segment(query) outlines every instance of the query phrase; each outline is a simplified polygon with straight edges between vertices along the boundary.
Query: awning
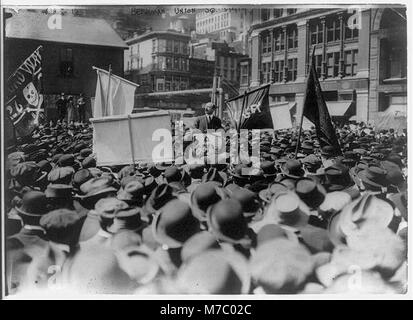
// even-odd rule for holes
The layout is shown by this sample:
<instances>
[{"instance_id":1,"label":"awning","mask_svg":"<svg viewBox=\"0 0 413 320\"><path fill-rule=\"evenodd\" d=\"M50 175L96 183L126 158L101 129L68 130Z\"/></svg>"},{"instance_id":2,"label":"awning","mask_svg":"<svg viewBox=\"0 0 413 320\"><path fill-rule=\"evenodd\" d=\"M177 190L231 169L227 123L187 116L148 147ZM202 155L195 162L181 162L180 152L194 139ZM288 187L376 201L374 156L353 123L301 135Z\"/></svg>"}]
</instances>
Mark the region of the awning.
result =
<instances>
[{"instance_id":1,"label":"awning","mask_svg":"<svg viewBox=\"0 0 413 320\"><path fill-rule=\"evenodd\" d=\"M407 128L407 104L395 104L390 106L383 112L379 112L377 118L375 122L376 126L376 130L381 130L385 129L387 130L391 128L397 132L401 132L402 130Z\"/></svg>"},{"instance_id":2,"label":"awning","mask_svg":"<svg viewBox=\"0 0 413 320\"><path fill-rule=\"evenodd\" d=\"M356 111L355 109L355 105L354 101L329 101L327 102L326 102L328 110L330 114L330 116L335 117L344 117L342 116L350 117L354 115L355 115Z\"/></svg>"}]
</instances>

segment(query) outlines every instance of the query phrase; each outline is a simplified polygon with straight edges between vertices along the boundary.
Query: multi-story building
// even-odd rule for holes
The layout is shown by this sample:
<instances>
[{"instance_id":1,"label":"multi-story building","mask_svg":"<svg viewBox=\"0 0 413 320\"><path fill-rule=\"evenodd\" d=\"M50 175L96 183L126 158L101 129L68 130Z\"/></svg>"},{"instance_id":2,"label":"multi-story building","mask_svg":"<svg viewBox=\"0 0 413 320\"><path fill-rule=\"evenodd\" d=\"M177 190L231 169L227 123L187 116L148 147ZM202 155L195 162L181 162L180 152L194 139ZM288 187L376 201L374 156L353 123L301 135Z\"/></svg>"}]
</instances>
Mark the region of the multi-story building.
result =
<instances>
[{"instance_id":1,"label":"multi-story building","mask_svg":"<svg viewBox=\"0 0 413 320\"><path fill-rule=\"evenodd\" d=\"M77 96L82 92L87 98L87 118L92 114L90 98L95 96L97 76L93 66L107 70L110 64L113 74L123 77L124 52L128 47L111 26L104 19L80 17L68 13L61 16L61 28L53 29L48 27L48 21L51 17L51 13L38 10L21 10L12 14L5 22L4 62L6 80L19 66L38 46L42 45L42 86L45 110L47 119L56 120L57 114L55 102L62 91L67 95Z\"/></svg>"},{"instance_id":2,"label":"multi-story building","mask_svg":"<svg viewBox=\"0 0 413 320\"><path fill-rule=\"evenodd\" d=\"M346 111L346 106L355 105L357 121L373 121L379 112L384 110L392 104L407 104L407 86L406 69L407 53L406 10L402 7L386 8L385 7L362 8L360 11L336 8L328 9L264 9L255 11L248 39L250 61L246 60L241 63L241 85L242 89L258 86L265 83L272 82L270 89L270 102L288 101L296 102L299 115L303 104L305 88L305 81L309 67L311 54L314 48L316 68L330 112L337 115Z\"/></svg>"},{"instance_id":3,"label":"multi-story building","mask_svg":"<svg viewBox=\"0 0 413 320\"><path fill-rule=\"evenodd\" d=\"M195 26L196 33L200 35L214 35L218 36L218 39L226 41L227 43L231 43L235 41L239 41L243 44L245 43L246 35L251 25L253 16L252 12L257 10L238 7L231 8L224 8L213 10L203 9L199 9L196 14L195 19L196 19Z\"/></svg>"},{"instance_id":4,"label":"multi-story building","mask_svg":"<svg viewBox=\"0 0 413 320\"><path fill-rule=\"evenodd\" d=\"M237 52L224 41L215 41L209 38L203 38L199 40L191 43L191 58L202 59L209 61L214 61L215 74L220 75L223 81L237 90L239 89L240 75L240 61L246 57L246 56Z\"/></svg>"},{"instance_id":5,"label":"multi-story building","mask_svg":"<svg viewBox=\"0 0 413 320\"><path fill-rule=\"evenodd\" d=\"M189 83L189 45L190 35L171 30L167 31L151 31L127 40L126 41L129 47L125 52L125 76L130 80L140 84L139 93L187 90Z\"/></svg>"}]
</instances>

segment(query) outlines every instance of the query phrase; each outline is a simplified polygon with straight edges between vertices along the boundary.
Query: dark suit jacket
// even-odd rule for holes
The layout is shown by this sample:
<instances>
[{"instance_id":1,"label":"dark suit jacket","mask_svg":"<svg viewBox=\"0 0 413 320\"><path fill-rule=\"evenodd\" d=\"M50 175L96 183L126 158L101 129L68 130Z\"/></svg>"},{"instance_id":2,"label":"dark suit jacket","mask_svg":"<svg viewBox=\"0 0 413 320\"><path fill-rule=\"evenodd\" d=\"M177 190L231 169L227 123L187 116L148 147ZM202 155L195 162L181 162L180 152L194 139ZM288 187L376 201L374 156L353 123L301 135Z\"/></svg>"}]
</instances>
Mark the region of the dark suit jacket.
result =
<instances>
[{"instance_id":1,"label":"dark suit jacket","mask_svg":"<svg viewBox=\"0 0 413 320\"><path fill-rule=\"evenodd\" d=\"M194 123L194 128L199 129L201 132L206 133L208 128L209 129L217 130L221 128L222 128L221 121L218 117L214 116L212 118L210 122L208 124L208 121L206 115L205 115L197 117Z\"/></svg>"}]
</instances>

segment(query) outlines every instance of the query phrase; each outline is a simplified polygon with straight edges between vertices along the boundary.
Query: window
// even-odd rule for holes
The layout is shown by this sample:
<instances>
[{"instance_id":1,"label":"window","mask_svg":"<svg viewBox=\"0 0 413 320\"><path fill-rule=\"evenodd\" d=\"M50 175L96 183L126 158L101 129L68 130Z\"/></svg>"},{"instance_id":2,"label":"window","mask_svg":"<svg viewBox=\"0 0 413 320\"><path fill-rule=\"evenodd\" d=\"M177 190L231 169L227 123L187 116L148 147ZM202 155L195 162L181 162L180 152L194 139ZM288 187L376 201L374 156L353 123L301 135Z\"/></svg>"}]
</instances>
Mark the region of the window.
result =
<instances>
[{"instance_id":1,"label":"window","mask_svg":"<svg viewBox=\"0 0 413 320\"><path fill-rule=\"evenodd\" d=\"M182 77L180 79L179 90L185 90L186 88L186 79Z\"/></svg>"},{"instance_id":2,"label":"window","mask_svg":"<svg viewBox=\"0 0 413 320\"><path fill-rule=\"evenodd\" d=\"M172 40L167 40L166 43L166 51L168 52L172 52Z\"/></svg>"},{"instance_id":3,"label":"window","mask_svg":"<svg viewBox=\"0 0 413 320\"><path fill-rule=\"evenodd\" d=\"M267 83L271 81L271 63L269 62L265 63L262 63L261 78L262 76L262 83Z\"/></svg>"},{"instance_id":4,"label":"window","mask_svg":"<svg viewBox=\"0 0 413 320\"><path fill-rule=\"evenodd\" d=\"M297 11L297 9L287 9L287 15L291 15L296 13Z\"/></svg>"},{"instance_id":5,"label":"window","mask_svg":"<svg viewBox=\"0 0 413 320\"><path fill-rule=\"evenodd\" d=\"M331 42L340 40L341 29L340 26L340 21L337 19L329 19L331 20L327 21L327 42Z\"/></svg>"},{"instance_id":6,"label":"window","mask_svg":"<svg viewBox=\"0 0 413 320\"><path fill-rule=\"evenodd\" d=\"M290 81L295 81L297 78L297 58L292 58L294 59L288 59L288 71L287 80Z\"/></svg>"},{"instance_id":7,"label":"window","mask_svg":"<svg viewBox=\"0 0 413 320\"><path fill-rule=\"evenodd\" d=\"M320 78L322 73L322 56L321 54L319 55L315 55L314 60L315 58L315 62L316 70L318 78Z\"/></svg>"},{"instance_id":8,"label":"window","mask_svg":"<svg viewBox=\"0 0 413 320\"><path fill-rule=\"evenodd\" d=\"M165 68L165 57L159 56L158 59L158 70L164 70Z\"/></svg>"},{"instance_id":9,"label":"window","mask_svg":"<svg viewBox=\"0 0 413 320\"><path fill-rule=\"evenodd\" d=\"M388 58L385 62L386 64L384 68L385 79L394 78L392 79L406 78L407 64L407 54L406 47L403 48L394 44L390 42L387 42Z\"/></svg>"},{"instance_id":10,"label":"window","mask_svg":"<svg viewBox=\"0 0 413 320\"><path fill-rule=\"evenodd\" d=\"M74 70L73 57L73 52L72 48L62 48L60 54L60 74L64 77L72 77L73 75Z\"/></svg>"},{"instance_id":11,"label":"window","mask_svg":"<svg viewBox=\"0 0 413 320\"><path fill-rule=\"evenodd\" d=\"M178 70L180 69L179 62L179 58L174 58L173 63L173 69Z\"/></svg>"},{"instance_id":12,"label":"window","mask_svg":"<svg viewBox=\"0 0 413 320\"><path fill-rule=\"evenodd\" d=\"M288 35L288 49L297 48L298 44L297 29L298 28L294 27L290 29L289 28Z\"/></svg>"},{"instance_id":13,"label":"window","mask_svg":"<svg viewBox=\"0 0 413 320\"><path fill-rule=\"evenodd\" d=\"M323 42L323 28L321 23L317 23L312 25L311 25L310 29L311 39L311 44L318 44Z\"/></svg>"},{"instance_id":14,"label":"window","mask_svg":"<svg viewBox=\"0 0 413 320\"><path fill-rule=\"evenodd\" d=\"M273 16L274 18L278 18L282 16L283 14L283 9L273 9Z\"/></svg>"},{"instance_id":15,"label":"window","mask_svg":"<svg viewBox=\"0 0 413 320\"><path fill-rule=\"evenodd\" d=\"M281 82L283 81L284 73L284 60L279 60L281 61L274 61L274 81L277 82Z\"/></svg>"},{"instance_id":16,"label":"window","mask_svg":"<svg viewBox=\"0 0 413 320\"><path fill-rule=\"evenodd\" d=\"M166 60L166 68L167 70L171 70L172 68L172 59L169 57L167 57Z\"/></svg>"},{"instance_id":17,"label":"window","mask_svg":"<svg viewBox=\"0 0 413 320\"><path fill-rule=\"evenodd\" d=\"M270 33L263 35L262 40L262 52L263 54L272 52L271 51L271 44Z\"/></svg>"},{"instance_id":18,"label":"window","mask_svg":"<svg viewBox=\"0 0 413 320\"><path fill-rule=\"evenodd\" d=\"M152 42L152 53L155 53L156 51L156 39L153 39Z\"/></svg>"},{"instance_id":19,"label":"window","mask_svg":"<svg viewBox=\"0 0 413 320\"><path fill-rule=\"evenodd\" d=\"M174 53L179 53L180 46L180 42L178 41L174 41Z\"/></svg>"},{"instance_id":20,"label":"window","mask_svg":"<svg viewBox=\"0 0 413 320\"><path fill-rule=\"evenodd\" d=\"M349 28L348 24L346 22L345 25L345 39L348 40L353 40L357 39L359 35L359 31L356 25L355 25L353 29Z\"/></svg>"},{"instance_id":21,"label":"window","mask_svg":"<svg viewBox=\"0 0 413 320\"><path fill-rule=\"evenodd\" d=\"M284 34L283 30L279 29L278 29L275 34L275 51L280 51L284 50L285 46L285 41Z\"/></svg>"},{"instance_id":22,"label":"window","mask_svg":"<svg viewBox=\"0 0 413 320\"><path fill-rule=\"evenodd\" d=\"M249 81L249 70L248 65L241 65L241 84L244 85L248 85Z\"/></svg>"},{"instance_id":23,"label":"window","mask_svg":"<svg viewBox=\"0 0 413 320\"><path fill-rule=\"evenodd\" d=\"M350 50L344 52L345 76L355 76L357 72L357 62L358 50Z\"/></svg>"},{"instance_id":24,"label":"window","mask_svg":"<svg viewBox=\"0 0 413 320\"><path fill-rule=\"evenodd\" d=\"M178 91L180 86L180 78L178 77L173 77L173 81L172 90L174 91Z\"/></svg>"},{"instance_id":25,"label":"window","mask_svg":"<svg viewBox=\"0 0 413 320\"><path fill-rule=\"evenodd\" d=\"M165 91L171 91L171 87L172 77L168 76L170 77L165 77Z\"/></svg>"},{"instance_id":26,"label":"window","mask_svg":"<svg viewBox=\"0 0 413 320\"><path fill-rule=\"evenodd\" d=\"M328 53L327 56L327 76L328 78L333 77L338 77L339 73L339 69L340 53L338 52L334 52L332 53Z\"/></svg>"},{"instance_id":27,"label":"window","mask_svg":"<svg viewBox=\"0 0 413 320\"><path fill-rule=\"evenodd\" d=\"M164 91L164 79L162 78L157 78L157 91Z\"/></svg>"},{"instance_id":28,"label":"window","mask_svg":"<svg viewBox=\"0 0 413 320\"><path fill-rule=\"evenodd\" d=\"M261 9L261 19L262 21L266 21L269 20L269 16L270 10L268 9Z\"/></svg>"}]
</instances>

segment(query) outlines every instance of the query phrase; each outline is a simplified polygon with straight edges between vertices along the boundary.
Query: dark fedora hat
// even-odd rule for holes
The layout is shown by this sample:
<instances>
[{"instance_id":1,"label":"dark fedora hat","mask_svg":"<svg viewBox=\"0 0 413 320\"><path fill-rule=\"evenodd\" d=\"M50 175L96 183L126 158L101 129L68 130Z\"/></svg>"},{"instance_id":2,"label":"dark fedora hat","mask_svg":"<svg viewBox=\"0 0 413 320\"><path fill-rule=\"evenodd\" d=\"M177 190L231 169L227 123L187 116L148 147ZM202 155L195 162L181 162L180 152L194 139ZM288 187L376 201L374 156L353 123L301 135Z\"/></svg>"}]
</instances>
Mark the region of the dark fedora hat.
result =
<instances>
[{"instance_id":1,"label":"dark fedora hat","mask_svg":"<svg viewBox=\"0 0 413 320\"><path fill-rule=\"evenodd\" d=\"M99 177L93 178L87 181L80 186L80 192L84 195L81 195L77 196L81 199L85 199L89 198L103 195L109 193L115 192L118 190L114 187L114 183L113 179L109 176L101 176L103 177Z\"/></svg>"},{"instance_id":2,"label":"dark fedora hat","mask_svg":"<svg viewBox=\"0 0 413 320\"><path fill-rule=\"evenodd\" d=\"M206 216L207 209L212 205L220 201L223 197L223 193L219 191L219 188L216 183L212 182L205 182L207 183L202 183L196 187L196 189L192 192L191 197L191 201L192 211L195 217L202 221L206 221L207 217Z\"/></svg>"},{"instance_id":3,"label":"dark fedora hat","mask_svg":"<svg viewBox=\"0 0 413 320\"><path fill-rule=\"evenodd\" d=\"M50 171L47 177L49 182L51 183L60 184L71 184L73 175L74 175L75 171L72 167L68 166L66 167L57 167Z\"/></svg>"},{"instance_id":4,"label":"dark fedora hat","mask_svg":"<svg viewBox=\"0 0 413 320\"><path fill-rule=\"evenodd\" d=\"M182 173L180 169L177 166L173 165L165 169L164 174L163 173L165 180L166 178L167 183L176 182L177 182L181 181L182 177Z\"/></svg>"},{"instance_id":5,"label":"dark fedora hat","mask_svg":"<svg viewBox=\"0 0 413 320\"><path fill-rule=\"evenodd\" d=\"M212 181L217 183L221 186L224 187L226 184L228 179L227 175L223 172L219 171L215 168L210 168L206 174L204 174L201 181L204 182L208 182Z\"/></svg>"},{"instance_id":6,"label":"dark fedora hat","mask_svg":"<svg viewBox=\"0 0 413 320\"><path fill-rule=\"evenodd\" d=\"M326 181L324 185L329 192L336 191L340 191L345 189L354 184L354 182L351 178L349 173L349 169L345 166L344 166L337 163L329 167L324 170Z\"/></svg>"},{"instance_id":7,"label":"dark fedora hat","mask_svg":"<svg viewBox=\"0 0 413 320\"><path fill-rule=\"evenodd\" d=\"M208 208L207 215L207 219L209 230L213 232L218 239L222 241L234 244L249 244L251 240L247 238L247 229L248 231L247 221L244 215L242 206L240 202L234 199L225 199Z\"/></svg>"},{"instance_id":8,"label":"dark fedora hat","mask_svg":"<svg viewBox=\"0 0 413 320\"><path fill-rule=\"evenodd\" d=\"M131 205L141 206L143 203L144 187L142 183L137 180L133 180L128 183L124 188L122 188L118 191L117 198Z\"/></svg>"},{"instance_id":9,"label":"dark fedora hat","mask_svg":"<svg viewBox=\"0 0 413 320\"><path fill-rule=\"evenodd\" d=\"M19 214L30 217L40 217L48 212L46 195L42 192L38 191L29 191L24 194L20 205L15 208Z\"/></svg>"},{"instance_id":10,"label":"dark fedora hat","mask_svg":"<svg viewBox=\"0 0 413 320\"><path fill-rule=\"evenodd\" d=\"M282 173L286 176L295 179L297 179L304 176L305 171L303 170L302 165L300 161L291 159L286 161L281 168Z\"/></svg>"},{"instance_id":11,"label":"dark fedora hat","mask_svg":"<svg viewBox=\"0 0 413 320\"><path fill-rule=\"evenodd\" d=\"M322 185L309 178L302 178L296 181L295 190L297 194L305 204L312 208L317 208L324 200L326 193L326 191Z\"/></svg>"},{"instance_id":12,"label":"dark fedora hat","mask_svg":"<svg viewBox=\"0 0 413 320\"><path fill-rule=\"evenodd\" d=\"M57 162L57 165L60 167L70 167L75 165L75 159L73 154L65 154L61 156Z\"/></svg>"},{"instance_id":13,"label":"dark fedora hat","mask_svg":"<svg viewBox=\"0 0 413 320\"><path fill-rule=\"evenodd\" d=\"M249 190L245 188L239 188L232 193L230 197L236 200L241 204L243 211L244 216L247 218L253 218L258 219L256 218L262 217L263 209L258 199L258 195L256 193Z\"/></svg>"},{"instance_id":14,"label":"dark fedora hat","mask_svg":"<svg viewBox=\"0 0 413 320\"><path fill-rule=\"evenodd\" d=\"M147 196L149 196L152 192L158 185L154 177L152 176L148 176L143 180L144 190L144 194Z\"/></svg>"},{"instance_id":15,"label":"dark fedora hat","mask_svg":"<svg viewBox=\"0 0 413 320\"><path fill-rule=\"evenodd\" d=\"M93 176L89 170L87 169L82 169L78 171L73 175L72 184L73 187L76 192L79 192L79 189L82 184L93 178Z\"/></svg>"},{"instance_id":16,"label":"dark fedora hat","mask_svg":"<svg viewBox=\"0 0 413 320\"><path fill-rule=\"evenodd\" d=\"M170 201L176 198L174 194L173 189L170 185L166 184L160 184L154 189L149 197L146 202L144 208L147 213L152 214L153 214L158 210L165 205Z\"/></svg>"},{"instance_id":17,"label":"dark fedora hat","mask_svg":"<svg viewBox=\"0 0 413 320\"><path fill-rule=\"evenodd\" d=\"M321 151L321 155L325 156L326 157L333 157L337 155L337 149L332 146L329 145L322 147Z\"/></svg>"},{"instance_id":18,"label":"dark fedora hat","mask_svg":"<svg viewBox=\"0 0 413 320\"><path fill-rule=\"evenodd\" d=\"M260 166L264 177L267 178L275 177L277 174L277 170L275 166L275 162L271 161L263 161Z\"/></svg>"},{"instance_id":19,"label":"dark fedora hat","mask_svg":"<svg viewBox=\"0 0 413 320\"><path fill-rule=\"evenodd\" d=\"M87 156L89 157L84 158L81 164L82 168L84 168L84 169L96 167L97 161L96 163L96 159L91 156Z\"/></svg>"},{"instance_id":20,"label":"dark fedora hat","mask_svg":"<svg viewBox=\"0 0 413 320\"><path fill-rule=\"evenodd\" d=\"M368 189L379 190L386 188L390 185L389 181L387 179L387 171L379 167L373 166L369 166L367 169L360 171L357 175L363 183Z\"/></svg>"},{"instance_id":21,"label":"dark fedora hat","mask_svg":"<svg viewBox=\"0 0 413 320\"><path fill-rule=\"evenodd\" d=\"M47 198L58 198L71 199L73 195L73 188L71 185L59 184L48 184L46 191L45 189L45 194Z\"/></svg>"},{"instance_id":22,"label":"dark fedora hat","mask_svg":"<svg viewBox=\"0 0 413 320\"><path fill-rule=\"evenodd\" d=\"M152 230L155 240L160 244L169 248L177 248L182 247L185 242L196 233L200 231L200 223L192 214L190 206L186 203L178 199L174 199L158 210L152 222Z\"/></svg>"},{"instance_id":23,"label":"dark fedora hat","mask_svg":"<svg viewBox=\"0 0 413 320\"><path fill-rule=\"evenodd\" d=\"M93 151L91 151L93 150L89 148L85 148L81 150L78 157L76 158L80 161L82 161L90 155L91 155Z\"/></svg>"}]
</instances>

